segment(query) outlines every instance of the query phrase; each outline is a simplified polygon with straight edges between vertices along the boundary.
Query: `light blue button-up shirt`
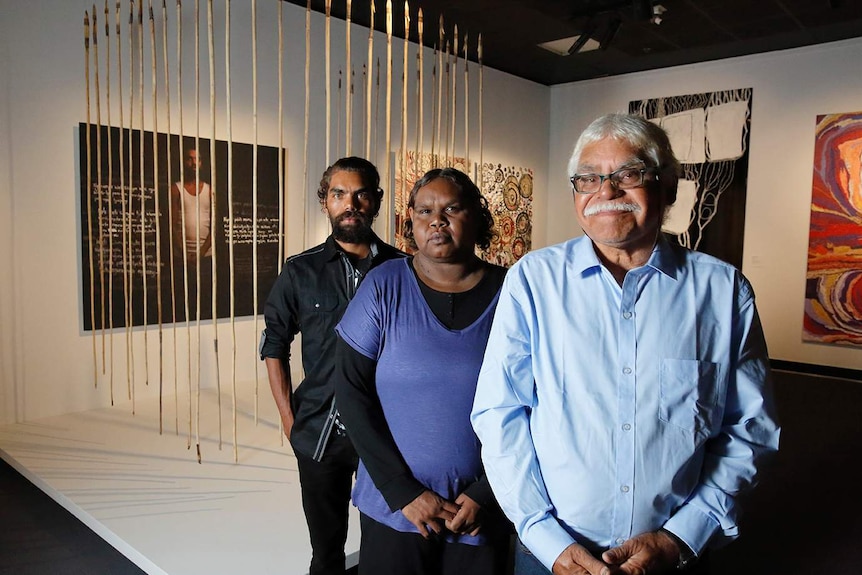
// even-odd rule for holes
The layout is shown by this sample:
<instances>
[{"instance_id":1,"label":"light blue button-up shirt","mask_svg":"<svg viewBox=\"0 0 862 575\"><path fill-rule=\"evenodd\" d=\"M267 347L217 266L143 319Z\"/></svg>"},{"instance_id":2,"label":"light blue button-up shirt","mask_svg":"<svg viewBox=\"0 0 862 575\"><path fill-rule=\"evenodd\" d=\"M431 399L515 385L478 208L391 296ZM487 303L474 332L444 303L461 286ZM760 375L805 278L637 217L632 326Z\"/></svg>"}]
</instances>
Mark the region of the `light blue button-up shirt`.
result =
<instances>
[{"instance_id":1,"label":"light blue button-up shirt","mask_svg":"<svg viewBox=\"0 0 862 575\"><path fill-rule=\"evenodd\" d=\"M777 449L779 430L773 403L767 351L750 284L737 269L715 258L660 241L645 266L627 272L622 288L595 255L591 240L585 236L525 255L508 273L501 293L480 376L471 420L483 446L482 457L493 491L524 543L548 569L565 548L575 541L595 552L619 545L627 539L665 526L699 554L709 541L736 537L737 493L754 483L759 457Z\"/></svg>"}]
</instances>

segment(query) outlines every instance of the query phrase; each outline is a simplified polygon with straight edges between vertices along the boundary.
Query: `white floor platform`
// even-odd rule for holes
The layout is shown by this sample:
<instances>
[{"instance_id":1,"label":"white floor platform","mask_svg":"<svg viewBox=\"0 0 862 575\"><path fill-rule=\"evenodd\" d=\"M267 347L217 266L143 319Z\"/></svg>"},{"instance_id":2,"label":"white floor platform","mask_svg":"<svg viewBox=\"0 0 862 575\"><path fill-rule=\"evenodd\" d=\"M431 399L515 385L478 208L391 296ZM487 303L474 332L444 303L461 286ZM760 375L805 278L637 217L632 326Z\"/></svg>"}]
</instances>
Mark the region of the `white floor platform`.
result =
<instances>
[{"instance_id":1,"label":"white floor platform","mask_svg":"<svg viewBox=\"0 0 862 575\"><path fill-rule=\"evenodd\" d=\"M311 552L301 504L296 461L288 444L281 445L275 410L267 387L261 389L259 421L255 426L252 406L242 404L238 410L238 463L234 461L231 395L222 393L222 446L219 450L216 393L204 391L201 398L201 464L197 461L194 434L188 444L188 413L180 414L178 435L174 415L173 396L165 399L165 413L171 413L160 436L157 398L136 402L136 414L132 416L130 404L0 427L0 456L150 575L289 575L306 573ZM358 515L353 507L347 548L349 564L355 564L359 543Z\"/></svg>"}]
</instances>

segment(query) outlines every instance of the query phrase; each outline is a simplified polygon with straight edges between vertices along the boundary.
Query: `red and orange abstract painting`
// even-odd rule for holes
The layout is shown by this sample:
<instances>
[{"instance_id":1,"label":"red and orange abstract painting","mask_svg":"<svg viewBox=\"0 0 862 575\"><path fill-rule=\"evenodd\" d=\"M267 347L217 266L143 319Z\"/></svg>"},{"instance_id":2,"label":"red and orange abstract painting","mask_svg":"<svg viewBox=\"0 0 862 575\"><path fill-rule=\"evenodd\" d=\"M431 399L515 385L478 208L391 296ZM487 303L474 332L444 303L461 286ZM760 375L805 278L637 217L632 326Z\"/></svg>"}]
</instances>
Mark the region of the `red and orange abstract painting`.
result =
<instances>
[{"instance_id":1,"label":"red and orange abstract painting","mask_svg":"<svg viewBox=\"0 0 862 575\"><path fill-rule=\"evenodd\" d=\"M862 346L862 112L817 116L805 307L803 326L803 340L841 345Z\"/></svg>"}]
</instances>

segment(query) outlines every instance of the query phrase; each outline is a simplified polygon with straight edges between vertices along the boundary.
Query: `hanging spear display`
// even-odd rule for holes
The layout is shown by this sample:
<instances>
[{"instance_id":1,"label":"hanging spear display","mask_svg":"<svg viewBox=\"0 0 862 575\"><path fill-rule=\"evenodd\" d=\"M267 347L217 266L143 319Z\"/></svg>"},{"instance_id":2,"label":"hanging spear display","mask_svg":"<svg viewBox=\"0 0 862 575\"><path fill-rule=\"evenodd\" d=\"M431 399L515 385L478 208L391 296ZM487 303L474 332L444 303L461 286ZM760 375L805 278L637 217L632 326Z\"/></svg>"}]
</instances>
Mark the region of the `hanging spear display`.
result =
<instances>
[{"instance_id":1,"label":"hanging spear display","mask_svg":"<svg viewBox=\"0 0 862 575\"><path fill-rule=\"evenodd\" d=\"M103 213L104 209L103 200L101 145L101 112L100 63L98 45L98 31L96 7L93 3L92 10L92 41L95 69L94 75L96 96L96 123L97 127L96 134L96 169L98 244L98 258L97 263L100 284L101 316L100 330L101 334L101 354L102 374L106 373L105 312L104 233Z\"/></svg>"},{"instance_id":2,"label":"hanging spear display","mask_svg":"<svg viewBox=\"0 0 862 575\"><path fill-rule=\"evenodd\" d=\"M450 41L447 40L444 48L445 60L445 77L443 80L445 87L445 122L443 126L443 130L445 135L445 149L441 143L441 149L446 150L442 160L444 166L449 165L450 151L450 135L449 127L451 115L450 83L451 69L451 62Z\"/></svg>"},{"instance_id":3,"label":"hanging spear display","mask_svg":"<svg viewBox=\"0 0 862 575\"><path fill-rule=\"evenodd\" d=\"M130 345L131 323L129 319L129 311L130 307L129 296L128 265L129 248L127 240L127 228L129 224L126 201L127 193L125 182L125 127L123 107L123 79L120 13L121 7L120 0L116 0L116 27L117 64L119 97L120 105L118 106L119 112L119 170L120 194L122 218L121 223L121 230L124 312L125 352L127 389L130 390L131 383Z\"/></svg>"},{"instance_id":4,"label":"hanging spear display","mask_svg":"<svg viewBox=\"0 0 862 575\"><path fill-rule=\"evenodd\" d=\"M167 135L166 150L166 162L168 181L168 189L169 267L170 288L173 355L173 367L175 415L175 434L178 434L178 414L179 410L178 399L178 370L177 337L178 331L176 309L176 285L175 270L174 219L175 215L170 204L170 191L171 187L170 168L172 159L171 128L170 73L168 51L168 18L166 0L162 0L162 17L163 21L162 36L162 44L166 113L166 131Z\"/></svg>"},{"instance_id":5,"label":"hanging spear display","mask_svg":"<svg viewBox=\"0 0 862 575\"><path fill-rule=\"evenodd\" d=\"M178 188L182 235L181 239L183 264L183 298L184 306L187 348L188 419L187 448L188 450L191 446L193 412L192 414L192 351L191 346L192 336L190 318L190 312L188 266L187 219L185 202L183 198L185 182L184 173L184 152L183 140L184 136L183 119L182 62L182 9L181 0L177 0L176 6L177 18L177 69L178 127L180 147L180 154L178 154L178 169L179 177Z\"/></svg>"},{"instance_id":6,"label":"hanging spear display","mask_svg":"<svg viewBox=\"0 0 862 575\"><path fill-rule=\"evenodd\" d=\"M326 166L330 166L331 136L331 51L331 34L330 30L331 22L331 0L326 0L325 5L325 82L324 86L325 96L326 115L325 120L326 124L325 131L325 158Z\"/></svg>"},{"instance_id":7,"label":"hanging spear display","mask_svg":"<svg viewBox=\"0 0 862 575\"><path fill-rule=\"evenodd\" d=\"M217 190L216 175L216 104L215 71L214 29L213 20L213 0L208 0L207 20L208 27L210 109L210 121L211 125L210 146L210 239L215 234L217 223L217 207L216 194ZM222 450L222 414L218 338L217 305L217 242L211 240L210 247L212 253L211 262L212 270L211 295L211 304L214 358L213 362L217 393L219 449ZM256 0L252 2L256 6Z\"/></svg>"},{"instance_id":8,"label":"hanging spear display","mask_svg":"<svg viewBox=\"0 0 862 575\"><path fill-rule=\"evenodd\" d=\"M351 0L346 0L346 25L345 29L346 39L346 64L345 69L347 74L346 79L349 84L346 89L345 116L345 156L351 156L351 138L352 106L352 82L350 76L352 67L351 60Z\"/></svg>"},{"instance_id":9,"label":"hanging spear display","mask_svg":"<svg viewBox=\"0 0 862 575\"><path fill-rule=\"evenodd\" d=\"M94 387L98 387L98 365L96 345L95 310L95 277L93 239L92 196L92 173L91 112L90 79L90 37L91 33L89 15L85 10L84 22L85 70L86 104L86 156L87 188L86 192L87 202L89 282L90 292L90 311L92 344Z\"/></svg>"},{"instance_id":10,"label":"hanging spear display","mask_svg":"<svg viewBox=\"0 0 862 575\"><path fill-rule=\"evenodd\" d=\"M230 300L231 354L232 400L232 437L234 456L234 462L238 461L237 422L236 365L236 356L235 297L235 224L233 194L233 154L231 84L230 66L231 62L231 25L230 0L225 1L225 70L226 92L226 124L227 146L227 180L226 184L228 207L228 232ZM281 18L282 2L279 2L279 26L281 26ZM257 393L255 393L255 417L257 417ZM281 34L278 42L281 47Z\"/></svg>"},{"instance_id":11,"label":"hanging spear display","mask_svg":"<svg viewBox=\"0 0 862 575\"><path fill-rule=\"evenodd\" d=\"M386 93L386 103L385 124L386 126L384 156L385 154L384 169L384 180L388 186L391 178L390 167L391 131L391 109L392 75L392 0L387 0L386 5L387 60ZM387 210L383 210L386 215L385 224L385 233L387 240L391 240L391 215Z\"/></svg>"},{"instance_id":12,"label":"hanging spear display","mask_svg":"<svg viewBox=\"0 0 862 575\"><path fill-rule=\"evenodd\" d=\"M154 201L155 227L156 275L158 335L159 392L159 433L163 433L163 339L161 277L161 262L160 195L158 191L159 174L158 151L158 84L157 51L154 16L152 6L152 0L150 0L148 6L149 13L151 50L151 93L153 125L153 179Z\"/></svg>"},{"instance_id":13,"label":"hanging spear display","mask_svg":"<svg viewBox=\"0 0 862 575\"><path fill-rule=\"evenodd\" d=\"M374 0L370 0L370 19L367 54L365 94L366 113L365 114L365 158L371 158L371 136L372 130L371 126L372 116L371 108L372 92L373 46L375 4Z\"/></svg>"},{"instance_id":14,"label":"hanging spear display","mask_svg":"<svg viewBox=\"0 0 862 575\"><path fill-rule=\"evenodd\" d=\"M111 404L114 404L113 389L113 361L114 357L113 334L113 243L114 230L113 223L113 157L112 134L111 103L111 49L108 1L105 0L104 11L105 20L104 24L106 49L106 116L107 138L108 164L107 193L108 235L108 303L109 343L109 389Z\"/></svg>"},{"instance_id":15,"label":"hanging spear display","mask_svg":"<svg viewBox=\"0 0 862 575\"><path fill-rule=\"evenodd\" d=\"M409 78L408 69L409 39L409 26L410 22L409 11L409 2L405 0L404 7L404 37L403 52L402 75L402 95L401 142L400 166L401 178L401 185L400 196L403 200L407 192L406 187L407 141L408 113L408 82ZM400 212L400 206L397 206L398 211Z\"/></svg>"}]
</instances>

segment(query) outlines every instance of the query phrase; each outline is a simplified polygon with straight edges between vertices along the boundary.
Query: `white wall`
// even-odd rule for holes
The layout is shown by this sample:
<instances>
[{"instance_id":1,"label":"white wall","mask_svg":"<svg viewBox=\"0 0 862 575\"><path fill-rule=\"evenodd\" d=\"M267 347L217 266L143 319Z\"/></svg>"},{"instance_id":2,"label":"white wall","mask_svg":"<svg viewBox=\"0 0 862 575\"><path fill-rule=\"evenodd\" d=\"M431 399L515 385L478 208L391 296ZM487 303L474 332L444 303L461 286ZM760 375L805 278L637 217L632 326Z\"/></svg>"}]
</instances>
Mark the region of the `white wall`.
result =
<instances>
[{"instance_id":1,"label":"white wall","mask_svg":"<svg viewBox=\"0 0 862 575\"><path fill-rule=\"evenodd\" d=\"M551 88L550 156L548 165L549 189L547 241L554 244L580 232L574 218L565 170L576 135L597 115L626 110L630 100L752 87L753 100L743 271L753 283L772 359L862 369L862 350L801 342L811 194L815 118L818 114L862 111L862 75L858 74L862 56L862 38L830 44L558 86Z\"/></svg>"},{"instance_id":2,"label":"white wall","mask_svg":"<svg viewBox=\"0 0 862 575\"><path fill-rule=\"evenodd\" d=\"M109 376L99 376L99 389L93 387L92 336L82 331L77 124L86 118L82 21L90 1L46 0L27 2L0 0L0 219L0 378L0 424L109 405ZM325 166L323 85L324 53L323 15L312 14L312 101L308 190L303 189L305 10L285 2L285 145L288 149L288 254L323 240L329 225L319 211L313 190ZM535 176L535 235L545 228L549 110L548 88L485 68L485 160L533 168ZM258 14L259 144L278 146L277 99L277 0L260 0ZM232 52L233 140L250 143L253 137L252 106L250 2L232 2ZM184 2L184 79L185 133L193 134L192 44L193 2ZM158 332L150 327L148 338L150 386L141 385L144 370L142 330L135 330L137 397L157 394ZM223 61L224 3L216 0L217 138L226 138ZM256 337L251 319L237 322L239 382L253 381ZM120 328L114 337L114 387L120 409L129 407L126 395L125 334ZM402 41L393 43L393 151L399 146ZM202 383L213 386L212 329L207 321L202 332ZM202 133L209 134L206 28L202 28ZM368 31L355 25L352 29L353 61L359 63L355 82L360 83ZM332 20L333 72L343 65L344 22ZM228 324L220 321L221 377L224 390L230 374ZM165 385L173 389L172 331L168 326L165 337ZM375 55L385 63L384 36L375 34ZM478 155L477 123L471 125L471 155ZM357 93L355 133L360 134L362 97ZM260 370L262 401L270 401L264 369ZM170 9L171 34L169 51L174 53L175 9ZM181 352L179 389L187 386ZM307 198L308 230L303 230L303 198ZM175 89L172 85L174 130L178 115ZM464 137L460 122L456 140L462 154ZM382 126L379 153L373 160L382 168ZM149 99L149 66L145 73L145 98ZM478 100L474 86L470 98L474 115ZM352 152L362 153L358 134ZM430 88L430 64L426 64L426 86ZM426 97L426 121L430 122L430 103ZM179 331L180 350L185 344L184 330ZM425 130L426 150L430 145L430 132ZM148 110L145 128L153 129ZM381 126L386 101L381 97ZM101 337L97 338L97 352L101 359ZM431 50L425 50L426 63L432 60ZM416 141L411 128L407 142ZM416 44L410 52L413 67ZM104 61L104 39L99 39ZM204 22L206 2L201 2Z\"/></svg>"}]
</instances>

